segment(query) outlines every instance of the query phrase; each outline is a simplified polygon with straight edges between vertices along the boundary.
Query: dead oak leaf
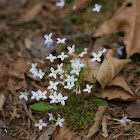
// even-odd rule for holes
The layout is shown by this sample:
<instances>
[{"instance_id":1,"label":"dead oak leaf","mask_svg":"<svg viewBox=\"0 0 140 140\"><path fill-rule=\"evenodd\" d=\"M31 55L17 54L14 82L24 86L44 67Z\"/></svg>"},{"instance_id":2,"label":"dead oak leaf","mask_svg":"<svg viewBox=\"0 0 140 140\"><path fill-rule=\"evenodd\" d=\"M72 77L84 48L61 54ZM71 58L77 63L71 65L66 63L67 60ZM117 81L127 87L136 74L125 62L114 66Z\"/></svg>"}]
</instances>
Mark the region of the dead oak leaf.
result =
<instances>
[{"instance_id":1,"label":"dead oak leaf","mask_svg":"<svg viewBox=\"0 0 140 140\"><path fill-rule=\"evenodd\" d=\"M71 140L73 135L72 134L68 128L64 125L63 125L62 129L61 127L57 136L55 136L54 140Z\"/></svg>"},{"instance_id":2,"label":"dead oak leaf","mask_svg":"<svg viewBox=\"0 0 140 140\"><path fill-rule=\"evenodd\" d=\"M136 99L136 98L132 91L127 84L122 76L118 76L116 77L115 77L112 81L106 88L102 90L102 92L97 94L99 98L100 97L105 99L106 98L109 100L116 99L126 101L131 101Z\"/></svg>"},{"instance_id":3,"label":"dead oak leaf","mask_svg":"<svg viewBox=\"0 0 140 140\"><path fill-rule=\"evenodd\" d=\"M140 31L140 0L128 0L124 2L124 3L116 13L113 17L113 18L105 22L97 31L94 35L94 37L98 37L103 35L106 34L111 34L113 31L122 32L124 33L124 43L126 47L127 57L129 57L134 54L136 53L140 53L140 45L139 41Z\"/></svg>"},{"instance_id":4,"label":"dead oak leaf","mask_svg":"<svg viewBox=\"0 0 140 140\"><path fill-rule=\"evenodd\" d=\"M89 81L89 82L93 83L93 78L95 77L99 83L100 83L103 88L108 85L109 85L113 78L122 70L125 65L126 64L130 62L132 60L128 59L125 59L121 60L117 58L116 59L113 55L113 50L108 50L102 63L103 64L101 64L97 62L91 62L91 59L86 60L82 59L81 62L82 62L86 65L84 69L83 70L83 80Z\"/></svg>"}]
</instances>

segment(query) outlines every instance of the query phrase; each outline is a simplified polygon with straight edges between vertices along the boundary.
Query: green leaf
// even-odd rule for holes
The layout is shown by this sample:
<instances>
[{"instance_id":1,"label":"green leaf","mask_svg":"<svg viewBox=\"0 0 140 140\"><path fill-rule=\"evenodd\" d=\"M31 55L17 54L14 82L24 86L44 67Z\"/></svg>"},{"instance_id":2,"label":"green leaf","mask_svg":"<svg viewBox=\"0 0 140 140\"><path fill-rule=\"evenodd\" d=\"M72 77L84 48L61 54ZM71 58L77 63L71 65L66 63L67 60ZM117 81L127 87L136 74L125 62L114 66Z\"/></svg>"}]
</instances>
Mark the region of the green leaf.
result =
<instances>
[{"instance_id":1,"label":"green leaf","mask_svg":"<svg viewBox=\"0 0 140 140\"><path fill-rule=\"evenodd\" d=\"M96 98L95 100L95 104L98 106L103 106L108 104L106 100L100 98Z\"/></svg>"},{"instance_id":2,"label":"green leaf","mask_svg":"<svg viewBox=\"0 0 140 140\"><path fill-rule=\"evenodd\" d=\"M135 70L138 72L140 72L140 67Z\"/></svg>"},{"instance_id":3,"label":"green leaf","mask_svg":"<svg viewBox=\"0 0 140 140\"><path fill-rule=\"evenodd\" d=\"M38 103L31 105L30 104L30 108L37 111L42 111L43 112L51 110L56 110L59 108L55 105L57 104L52 104L45 102L47 103L43 102L40 102L42 103Z\"/></svg>"}]
</instances>

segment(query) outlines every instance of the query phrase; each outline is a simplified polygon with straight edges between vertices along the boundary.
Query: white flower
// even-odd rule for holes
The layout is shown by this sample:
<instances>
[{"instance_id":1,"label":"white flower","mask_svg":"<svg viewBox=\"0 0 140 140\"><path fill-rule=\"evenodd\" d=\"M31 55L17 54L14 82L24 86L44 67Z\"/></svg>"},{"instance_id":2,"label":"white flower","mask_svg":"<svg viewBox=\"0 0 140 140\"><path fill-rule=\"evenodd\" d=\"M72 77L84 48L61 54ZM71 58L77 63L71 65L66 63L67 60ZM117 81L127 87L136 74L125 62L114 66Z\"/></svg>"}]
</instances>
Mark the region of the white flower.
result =
<instances>
[{"instance_id":1,"label":"white flower","mask_svg":"<svg viewBox=\"0 0 140 140\"><path fill-rule=\"evenodd\" d=\"M86 92L90 93L93 86L92 84L90 87L88 83L86 86L86 89L83 89L84 92Z\"/></svg>"},{"instance_id":2,"label":"white flower","mask_svg":"<svg viewBox=\"0 0 140 140\"><path fill-rule=\"evenodd\" d=\"M39 128L40 132L41 131L43 127L47 126L47 123L43 123L43 120L41 119L40 118L39 123L35 124L34 126Z\"/></svg>"},{"instance_id":3,"label":"white flower","mask_svg":"<svg viewBox=\"0 0 140 140\"><path fill-rule=\"evenodd\" d=\"M100 10L102 6L102 5L95 4L95 8L91 9L93 10L91 11L100 12Z\"/></svg>"},{"instance_id":4,"label":"white flower","mask_svg":"<svg viewBox=\"0 0 140 140\"><path fill-rule=\"evenodd\" d=\"M58 99L57 101L58 97L56 90L55 92L48 97L53 100L50 101L50 103L58 103Z\"/></svg>"},{"instance_id":5,"label":"white flower","mask_svg":"<svg viewBox=\"0 0 140 140\"><path fill-rule=\"evenodd\" d=\"M61 65L57 65L57 68L59 69L56 70L58 74L60 71L60 74L63 70L62 71L63 63L59 64Z\"/></svg>"},{"instance_id":6,"label":"white flower","mask_svg":"<svg viewBox=\"0 0 140 140\"><path fill-rule=\"evenodd\" d=\"M75 79L73 74L72 79L72 81L73 83L78 80L76 77Z\"/></svg>"},{"instance_id":7,"label":"white flower","mask_svg":"<svg viewBox=\"0 0 140 140\"><path fill-rule=\"evenodd\" d=\"M41 90L40 94L40 98L42 98L47 99L46 95L47 91L42 92Z\"/></svg>"},{"instance_id":8,"label":"white flower","mask_svg":"<svg viewBox=\"0 0 140 140\"><path fill-rule=\"evenodd\" d=\"M69 50L68 54L73 53L71 52L75 52L75 45L71 46L73 47L67 47L68 51Z\"/></svg>"},{"instance_id":9,"label":"white flower","mask_svg":"<svg viewBox=\"0 0 140 140\"><path fill-rule=\"evenodd\" d=\"M43 92L40 90L39 90L35 92L37 93L36 97L36 99L38 102L41 98L40 94Z\"/></svg>"},{"instance_id":10,"label":"white flower","mask_svg":"<svg viewBox=\"0 0 140 140\"><path fill-rule=\"evenodd\" d=\"M48 113L49 117L49 121L54 120L54 118L52 113Z\"/></svg>"},{"instance_id":11,"label":"white flower","mask_svg":"<svg viewBox=\"0 0 140 140\"><path fill-rule=\"evenodd\" d=\"M96 61L101 62L101 58L100 58L102 55L102 53L96 54L94 51L92 54L94 58L91 59L91 61Z\"/></svg>"},{"instance_id":12,"label":"white flower","mask_svg":"<svg viewBox=\"0 0 140 140\"><path fill-rule=\"evenodd\" d=\"M65 120L63 117L61 120L59 116L57 119L57 121L55 125L58 126L58 124L61 128L63 126L62 122L66 121Z\"/></svg>"},{"instance_id":13,"label":"white flower","mask_svg":"<svg viewBox=\"0 0 140 140\"><path fill-rule=\"evenodd\" d=\"M60 84L64 86L65 86L65 81L59 81Z\"/></svg>"},{"instance_id":14,"label":"white flower","mask_svg":"<svg viewBox=\"0 0 140 140\"><path fill-rule=\"evenodd\" d=\"M76 89L72 91L72 93L76 93L76 95L79 94L81 94L81 90L80 89L78 90Z\"/></svg>"},{"instance_id":15,"label":"white flower","mask_svg":"<svg viewBox=\"0 0 140 140\"><path fill-rule=\"evenodd\" d=\"M124 117L120 120L119 120L121 124L121 127L127 123L125 122L130 122L132 120L128 119L127 118L126 116Z\"/></svg>"},{"instance_id":16,"label":"white flower","mask_svg":"<svg viewBox=\"0 0 140 140\"><path fill-rule=\"evenodd\" d=\"M68 56L69 55L65 55L63 51L60 56L59 54L57 57L62 59L60 60L63 61L65 57L66 59Z\"/></svg>"},{"instance_id":17,"label":"white flower","mask_svg":"<svg viewBox=\"0 0 140 140\"><path fill-rule=\"evenodd\" d=\"M38 76L38 72L36 68L33 72L32 70L33 77L34 77Z\"/></svg>"},{"instance_id":18,"label":"white flower","mask_svg":"<svg viewBox=\"0 0 140 140\"><path fill-rule=\"evenodd\" d=\"M60 77L60 79L63 79L64 77L64 71L63 71L59 73Z\"/></svg>"},{"instance_id":19,"label":"white flower","mask_svg":"<svg viewBox=\"0 0 140 140\"><path fill-rule=\"evenodd\" d=\"M74 67L72 71L71 70L70 74L74 74L75 73L77 75L79 75L80 70L76 67Z\"/></svg>"},{"instance_id":20,"label":"white flower","mask_svg":"<svg viewBox=\"0 0 140 140\"><path fill-rule=\"evenodd\" d=\"M53 77L55 79L58 77L56 75L57 73L58 72L51 67L50 70L51 68L51 74L50 72L49 77Z\"/></svg>"},{"instance_id":21,"label":"white flower","mask_svg":"<svg viewBox=\"0 0 140 140\"><path fill-rule=\"evenodd\" d=\"M76 58L72 58L74 59L70 60L72 67L75 67L77 63L80 63L80 59Z\"/></svg>"},{"instance_id":22,"label":"white flower","mask_svg":"<svg viewBox=\"0 0 140 140\"><path fill-rule=\"evenodd\" d=\"M85 64L78 62L77 62L75 66L76 67L79 69L80 69L85 66Z\"/></svg>"},{"instance_id":23,"label":"white flower","mask_svg":"<svg viewBox=\"0 0 140 140\"><path fill-rule=\"evenodd\" d=\"M60 43L61 44L65 44L66 38L60 39L61 38L57 38L58 42L57 40L58 45Z\"/></svg>"},{"instance_id":24,"label":"white flower","mask_svg":"<svg viewBox=\"0 0 140 140\"><path fill-rule=\"evenodd\" d=\"M62 102L61 103L64 107L65 103L65 99L66 100L69 98L66 96L62 97L64 96L60 93L58 95L58 102Z\"/></svg>"},{"instance_id":25,"label":"white flower","mask_svg":"<svg viewBox=\"0 0 140 140\"><path fill-rule=\"evenodd\" d=\"M46 39L44 44L48 46L47 47L48 49L50 45L53 45L53 40L51 39L52 35L52 33L48 34L50 35L46 35L45 33L44 38Z\"/></svg>"},{"instance_id":26,"label":"white flower","mask_svg":"<svg viewBox=\"0 0 140 140\"><path fill-rule=\"evenodd\" d=\"M68 82L72 82L72 78L73 79L72 77L75 75L69 76L71 75L66 75L67 79L64 81Z\"/></svg>"},{"instance_id":27,"label":"white flower","mask_svg":"<svg viewBox=\"0 0 140 140\"><path fill-rule=\"evenodd\" d=\"M32 72L36 70L37 63L33 64L35 63L32 63L31 66L30 72Z\"/></svg>"},{"instance_id":28,"label":"white flower","mask_svg":"<svg viewBox=\"0 0 140 140\"><path fill-rule=\"evenodd\" d=\"M58 82L53 83L53 81L48 82L50 83L50 86L48 86L48 89L52 89L57 90L57 85L60 83Z\"/></svg>"},{"instance_id":29,"label":"white flower","mask_svg":"<svg viewBox=\"0 0 140 140\"><path fill-rule=\"evenodd\" d=\"M40 78L41 80L45 74L46 73L41 71L43 70L39 69L39 71L38 75Z\"/></svg>"},{"instance_id":30,"label":"white flower","mask_svg":"<svg viewBox=\"0 0 140 140\"><path fill-rule=\"evenodd\" d=\"M82 52L77 56L82 57L83 57L85 53L84 51Z\"/></svg>"},{"instance_id":31,"label":"white flower","mask_svg":"<svg viewBox=\"0 0 140 140\"><path fill-rule=\"evenodd\" d=\"M73 83L67 82L67 85L63 87L66 89L69 89L70 90L75 84L72 82Z\"/></svg>"},{"instance_id":32,"label":"white flower","mask_svg":"<svg viewBox=\"0 0 140 140\"><path fill-rule=\"evenodd\" d=\"M76 5L75 5L72 7L73 11L77 10L76 9Z\"/></svg>"},{"instance_id":33,"label":"white flower","mask_svg":"<svg viewBox=\"0 0 140 140\"><path fill-rule=\"evenodd\" d=\"M37 96L37 92L33 91L31 91L32 95L31 99L35 99Z\"/></svg>"},{"instance_id":34,"label":"white flower","mask_svg":"<svg viewBox=\"0 0 140 140\"><path fill-rule=\"evenodd\" d=\"M97 52L102 54L104 53L109 49L104 48L103 51L99 51Z\"/></svg>"},{"instance_id":35,"label":"white flower","mask_svg":"<svg viewBox=\"0 0 140 140\"><path fill-rule=\"evenodd\" d=\"M60 0L60 2L58 2L57 1L56 6L63 8L65 4L65 0Z\"/></svg>"},{"instance_id":36,"label":"white flower","mask_svg":"<svg viewBox=\"0 0 140 140\"><path fill-rule=\"evenodd\" d=\"M26 92L20 92L21 96L20 94L19 99L20 99L24 98L27 102L28 100L28 95L27 97L28 93Z\"/></svg>"},{"instance_id":37,"label":"white flower","mask_svg":"<svg viewBox=\"0 0 140 140\"><path fill-rule=\"evenodd\" d=\"M54 62L54 59L57 59L57 57L52 55L53 54L49 54L48 58L47 56L46 59L50 59L51 62Z\"/></svg>"},{"instance_id":38,"label":"white flower","mask_svg":"<svg viewBox=\"0 0 140 140\"><path fill-rule=\"evenodd\" d=\"M84 51L86 55L87 53L87 48L84 48Z\"/></svg>"}]
</instances>

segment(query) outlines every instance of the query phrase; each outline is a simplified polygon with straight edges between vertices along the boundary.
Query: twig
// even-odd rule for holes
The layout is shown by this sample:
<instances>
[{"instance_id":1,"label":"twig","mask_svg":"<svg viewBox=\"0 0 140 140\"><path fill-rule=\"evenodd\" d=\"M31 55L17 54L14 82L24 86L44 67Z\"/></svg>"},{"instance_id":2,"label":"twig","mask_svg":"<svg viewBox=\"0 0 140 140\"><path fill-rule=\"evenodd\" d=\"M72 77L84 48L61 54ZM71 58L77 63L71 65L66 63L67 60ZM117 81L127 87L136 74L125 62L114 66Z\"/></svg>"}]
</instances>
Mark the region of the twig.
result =
<instances>
[{"instance_id":1,"label":"twig","mask_svg":"<svg viewBox=\"0 0 140 140\"><path fill-rule=\"evenodd\" d=\"M34 123L35 123L38 121L35 119L34 118L30 112L29 111L26 104L24 102L23 105L25 111L29 117L33 122Z\"/></svg>"}]
</instances>

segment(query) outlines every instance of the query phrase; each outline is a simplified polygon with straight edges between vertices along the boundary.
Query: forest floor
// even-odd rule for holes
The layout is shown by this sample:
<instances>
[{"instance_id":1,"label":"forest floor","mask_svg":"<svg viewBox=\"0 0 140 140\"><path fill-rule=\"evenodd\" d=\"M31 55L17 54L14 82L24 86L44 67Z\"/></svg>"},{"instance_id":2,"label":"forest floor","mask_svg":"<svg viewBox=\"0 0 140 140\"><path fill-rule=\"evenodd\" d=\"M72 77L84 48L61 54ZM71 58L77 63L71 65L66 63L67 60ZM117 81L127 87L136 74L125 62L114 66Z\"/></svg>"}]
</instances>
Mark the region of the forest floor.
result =
<instances>
[{"instance_id":1,"label":"forest floor","mask_svg":"<svg viewBox=\"0 0 140 140\"><path fill-rule=\"evenodd\" d=\"M74 140L87 139L87 135L91 134L90 139L93 140L140 140L140 56L140 48L138 48L136 43L126 45L125 42L131 40L131 31L125 31L131 28L131 23L129 23L129 16L125 19L126 21L121 24L117 24L118 20L113 24L112 28L101 27L106 21L111 20L114 16L122 12L117 10L123 5L122 0L71 0L67 0L64 8L57 7L56 4L57 0L32 0L11 0L0 0L0 140L35 140L39 139L44 140L48 139L61 140L73 139ZM48 116L46 114L51 110L45 111L47 112L36 111L30 108L30 106L38 102L30 99L26 102L19 99L20 92L24 92L26 88L29 93L33 89L45 91L49 83L47 76L41 80L33 77L29 71L32 63L38 63L38 67L44 71L48 75L50 71L50 67L56 67L57 61L53 64L44 58L51 53L57 56L60 52L56 46L54 45L47 48L44 44L44 34L53 33L53 38L66 38L66 46L71 46L75 44L77 53L82 52L84 48L88 48L89 59L92 55L91 52L97 52L106 48L113 51L108 51L109 64L108 61L103 65L110 64L109 68L102 65L100 75L95 82L93 94L84 98L79 104L75 103L75 107L67 108L71 110L65 115L62 111L61 114L67 120L62 128L56 127L56 130L53 124L47 122L47 127L40 132L34 125L39 119L48 120ZM113 119L121 119L125 116L132 120L122 127L119 121ZM94 7L95 3L102 5L101 11L99 13L91 11ZM123 55L118 57L117 52L118 48L123 45L127 47L123 51ZM127 8L133 8L133 4L131 2L126 5ZM92 83L87 76L85 79L86 83ZM72 10L73 4L76 4L76 11ZM103 80L107 79L108 83L104 86ZM101 113L101 119L97 119L99 114ZM89 66L92 72L94 68ZM106 77L104 74L108 68ZM135 37L134 41L136 42L137 37ZM130 16L130 21L132 18L130 14ZM107 32L109 34L103 34ZM115 83L109 83L113 81Z\"/></svg>"}]
</instances>

